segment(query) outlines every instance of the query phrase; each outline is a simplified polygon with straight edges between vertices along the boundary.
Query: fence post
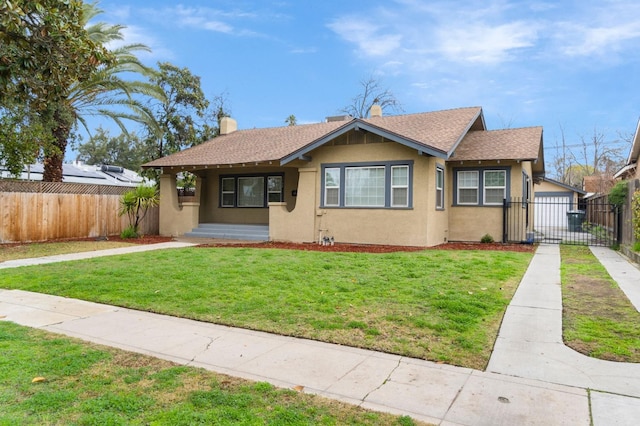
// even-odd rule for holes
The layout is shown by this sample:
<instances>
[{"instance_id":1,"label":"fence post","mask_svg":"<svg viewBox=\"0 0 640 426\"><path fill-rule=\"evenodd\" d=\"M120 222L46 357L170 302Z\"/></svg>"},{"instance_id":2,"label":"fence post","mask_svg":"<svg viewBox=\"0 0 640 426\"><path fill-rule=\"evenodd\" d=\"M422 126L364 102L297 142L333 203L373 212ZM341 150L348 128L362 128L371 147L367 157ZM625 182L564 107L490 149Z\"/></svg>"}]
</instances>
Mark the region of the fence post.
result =
<instances>
[{"instance_id":1,"label":"fence post","mask_svg":"<svg viewBox=\"0 0 640 426\"><path fill-rule=\"evenodd\" d=\"M502 243L507 243L508 233L508 212L507 214L508 204L506 198L504 198L503 201L503 228Z\"/></svg>"}]
</instances>

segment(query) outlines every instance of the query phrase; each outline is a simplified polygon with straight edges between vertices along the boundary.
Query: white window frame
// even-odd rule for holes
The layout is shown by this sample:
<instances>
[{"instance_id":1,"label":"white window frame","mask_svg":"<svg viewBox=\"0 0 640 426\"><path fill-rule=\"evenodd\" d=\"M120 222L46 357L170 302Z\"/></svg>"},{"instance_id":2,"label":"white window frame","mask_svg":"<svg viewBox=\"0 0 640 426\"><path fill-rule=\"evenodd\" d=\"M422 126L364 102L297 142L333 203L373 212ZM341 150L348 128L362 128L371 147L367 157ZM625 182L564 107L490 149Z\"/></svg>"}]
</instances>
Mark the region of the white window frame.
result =
<instances>
[{"instance_id":1,"label":"white window frame","mask_svg":"<svg viewBox=\"0 0 640 426\"><path fill-rule=\"evenodd\" d=\"M479 205L480 201L479 199L480 193L480 170L459 170L456 175L457 183L457 204L462 205ZM460 191L463 190L470 190L472 189L476 191L476 197L475 202L461 202ZM464 174L476 174L476 186L461 186L461 176Z\"/></svg>"},{"instance_id":2,"label":"white window frame","mask_svg":"<svg viewBox=\"0 0 640 426\"><path fill-rule=\"evenodd\" d=\"M506 197L507 183L507 174L506 170L498 170L488 169L483 171L483 205L502 205ZM487 183L487 176L493 173L500 173L503 177L503 185L495 185L489 186ZM487 190L502 190L502 195L500 201L487 201Z\"/></svg>"},{"instance_id":3,"label":"white window frame","mask_svg":"<svg viewBox=\"0 0 640 426\"><path fill-rule=\"evenodd\" d=\"M444 168L437 166L436 169L436 179L435 183L436 193L436 210L444 210L444 199L445 195L444 188Z\"/></svg>"},{"instance_id":4,"label":"white window frame","mask_svg":"<svg viewBox=\"0 0 640 426\"><path fill-rule=\"evenodd\" d=\"M391 177L390 186L391 186L390 203L391 207L408 207L409 203L409 165L396 165L391 167ZM394 184L394 171L401 169L406 171L406 183L402 184ZM405 190L404 203L395 203L395 192L401 190Z\"/></svg>"},{"instance_id":5,"label":"white window frame","mask_svg":"<svg viewBox=\"0 0 640 426\"><path fill-rule=\"evenodd\" d=\"M340 205L341 181L341 172L339 167L331 167L324 170L325 175L324 178L324 205L327 206L336 206L336 207ZM334 185L328 186L326 176L331 171L337 171L337 183L334 182ZM332 203L330 204L326 201L329 199L328 194L329 190L336 191L338 194L337 199L337 203Z\"/></svg>"}]
</instances>

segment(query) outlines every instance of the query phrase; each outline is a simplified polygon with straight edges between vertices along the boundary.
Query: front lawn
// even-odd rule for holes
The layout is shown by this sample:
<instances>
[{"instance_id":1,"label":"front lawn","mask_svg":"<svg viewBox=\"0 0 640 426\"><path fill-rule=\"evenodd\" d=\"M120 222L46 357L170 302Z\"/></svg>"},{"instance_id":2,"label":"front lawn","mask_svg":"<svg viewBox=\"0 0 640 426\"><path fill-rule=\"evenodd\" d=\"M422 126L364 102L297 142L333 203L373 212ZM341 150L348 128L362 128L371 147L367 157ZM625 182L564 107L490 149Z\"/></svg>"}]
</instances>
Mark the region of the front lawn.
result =
<instances>
[{"instance_id":1,"label":"front lawn","mask_svg":"<svg viewBox=\"0 0 640 426\"><path fill-rule=\"evenodd\" d=\"M0 425L43 425L47 424L110 425L138 424L171 425L216 424L235 425L282 424L363 425L416 425L412 419L369 411L350 405L290 390L277 389L268 383L255 383L214 373L201 369L182 366L150 357L95 345L0 321Z\"/></svg>"},{"instance_id":2,"label":"front lawn","mask_svg":"<svg viewBox=\"0 0 640 426\"><path fill-rule=\"evenodd\" d=\"M0 287L27 290L99 302L222 324L366 348L484 370L490 356L503 314L532 257L530 253L479 251L430 250L381 254L361 253L333 253L251 248L189 248L140 253L4 270Z\"/></svg>"}]
</instances>

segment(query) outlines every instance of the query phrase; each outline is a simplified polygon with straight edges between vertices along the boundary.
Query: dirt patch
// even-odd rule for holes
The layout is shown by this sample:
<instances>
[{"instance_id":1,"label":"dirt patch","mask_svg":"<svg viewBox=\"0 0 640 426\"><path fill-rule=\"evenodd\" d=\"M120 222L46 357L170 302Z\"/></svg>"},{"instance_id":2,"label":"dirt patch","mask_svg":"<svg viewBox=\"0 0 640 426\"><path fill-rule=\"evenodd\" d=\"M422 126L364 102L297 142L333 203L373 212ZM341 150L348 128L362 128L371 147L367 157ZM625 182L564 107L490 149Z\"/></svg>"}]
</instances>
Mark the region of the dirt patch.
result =
<instances>
[{"instance_id":1,"label":"dirt patch","mask_svg":"<svg viewBox=\"0 0 640 426\"><path fill-rule=\"evenodd\" d=\"M499 251L534 252L537 247L533 245L521 244L479 243L448 243L432 247L401 246L387 245L366 245L337 243L333 245L323 245L312 243L263 242L261 243L250 243L234 242L232 243L213 243L201 244L196 247L238 247L261 248L281 249L311 251L332 252L352 252L375 253L410 252L432 249L445 250L488 250Z\"/></svg>"}]
</instances>

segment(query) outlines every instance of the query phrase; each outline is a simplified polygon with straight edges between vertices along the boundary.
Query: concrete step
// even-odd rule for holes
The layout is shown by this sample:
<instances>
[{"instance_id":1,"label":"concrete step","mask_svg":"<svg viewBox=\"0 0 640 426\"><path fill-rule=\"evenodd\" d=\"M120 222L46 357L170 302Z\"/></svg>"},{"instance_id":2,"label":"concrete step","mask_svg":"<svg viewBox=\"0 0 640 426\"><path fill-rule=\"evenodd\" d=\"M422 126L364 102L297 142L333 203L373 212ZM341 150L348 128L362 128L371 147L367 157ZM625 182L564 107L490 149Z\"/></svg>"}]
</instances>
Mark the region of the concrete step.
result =
<instances>
[{"instance_id":1,"label":"concrete step","mask_svg":"<svg viewBox=\"0 0 640 426\"><path fill-rule=\"evenodd\" d=\"M221 239L245 240L258 241L269 241L269 229L268 225L255 225L233 224L203 223L191 231L184 234L185 237L193 237Z\"/></svg>"}]
</instances>

